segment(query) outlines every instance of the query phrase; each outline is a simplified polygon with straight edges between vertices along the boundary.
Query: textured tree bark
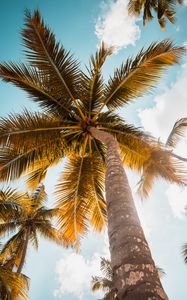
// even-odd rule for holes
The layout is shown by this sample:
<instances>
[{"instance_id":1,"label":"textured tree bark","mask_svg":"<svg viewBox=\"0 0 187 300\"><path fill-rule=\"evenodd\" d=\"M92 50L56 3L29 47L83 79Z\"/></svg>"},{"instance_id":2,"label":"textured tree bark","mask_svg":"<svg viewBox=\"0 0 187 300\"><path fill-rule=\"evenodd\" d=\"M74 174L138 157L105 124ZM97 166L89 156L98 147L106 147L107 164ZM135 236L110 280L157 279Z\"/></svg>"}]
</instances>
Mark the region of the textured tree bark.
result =
<instances>
[{"instance_id":1,"label":"textured tree bark","mask_svg":"<svg viewBox=\"0 0 187 300\"><path fill-rule=\"evenodd\" d=\"M153 261L150 250L144 235L135 206L130 188L118 150L118 144L114 138L109 133L103 132L95 128L89 128L92 136L104 143L107 147L106 162L106 175L105 186L108 220L108 230L111 258L111 262L113 271L114 285L115 286L118 300L168 300L168 298L164 291L158 275L158 272Z\"/></svg>"}]
</instances>

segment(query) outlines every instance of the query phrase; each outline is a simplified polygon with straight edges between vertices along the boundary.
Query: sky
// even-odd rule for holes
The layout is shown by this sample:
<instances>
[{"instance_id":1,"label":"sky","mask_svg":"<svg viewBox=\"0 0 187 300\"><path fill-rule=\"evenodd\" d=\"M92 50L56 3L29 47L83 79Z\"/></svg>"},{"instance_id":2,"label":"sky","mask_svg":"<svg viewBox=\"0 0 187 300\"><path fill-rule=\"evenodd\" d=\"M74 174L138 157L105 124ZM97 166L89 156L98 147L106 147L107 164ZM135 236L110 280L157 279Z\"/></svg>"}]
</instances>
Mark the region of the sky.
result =
<instances>
[{"instance_id":1,"label":"sky","mask_svg":"<svg viewBox=\"0 0 187 300\"><path fill-rule=\"evenodd\" d=\"M128 17L126 0L107 1L94 0L37 0L20 0L8 1L0 0L0 61L24 61L23 48L21 44L20 32L24 22L24 11L27 7L32 11L37 7L49 26L55 32L57 39L81 61L81 65L84 70L90 55L95 52L101 40L110 46L115 46L116 51L108 60L103 70L106 80L116 67L126 60L128 56L135 55L142 47L147 46L152 42L161 40L165 38L170 38L178 45L187 44L187 2L177 10L176 26L168 24L166 31L160 29L155 19L144 28L141 21ZM162 281L170 300L186 300L186 289L187 267L184 263L181 254L181 247L187 240L187 217L184 213L184 208L187 204L187 189L182 189L161 180L156 182L149 198L142 202L136 192L136 185L139 177L128 169L127 172L140 218L156 264L164 270L166 274ZM44 299L46 300L59 299L75 300L80 299L88 300L97 299L102 296L90 293L90 283L91 275L100 275L99 266L100 256L109 257L107 233L98 234L91 232L82 241L80 253L76 253L71 250L66 250L51 244L41 239L38 253L30 247L28 253L24 271L31 279L30 286L30 300ZM187 75L187 58L184 58L182 64L169 70L152 94L139 99L120 112L125 119L155 136L164 142L176 120L182 117L187 117L187 101L186 97ZM39 110L36 104L32 103L25 93L10 85L0 82L0 116L4 117L9 113L22 111L24 107L33 111ZM54 202L53 189L58 177L58 172L61 166L50 170L45 181L50 206ZM187 143L184 139L175 152L187 157ZM22 183L18 182L13 185L22 188Z\"/></svg>"}]
</instances>

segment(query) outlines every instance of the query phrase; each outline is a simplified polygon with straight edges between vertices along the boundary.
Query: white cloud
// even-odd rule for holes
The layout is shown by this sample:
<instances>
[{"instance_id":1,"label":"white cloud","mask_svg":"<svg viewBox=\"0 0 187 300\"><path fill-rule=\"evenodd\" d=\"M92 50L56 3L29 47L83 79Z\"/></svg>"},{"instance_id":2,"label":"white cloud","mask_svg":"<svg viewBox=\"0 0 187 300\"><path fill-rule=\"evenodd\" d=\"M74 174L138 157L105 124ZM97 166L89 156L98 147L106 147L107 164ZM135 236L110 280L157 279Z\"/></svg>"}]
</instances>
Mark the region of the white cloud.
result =
<instances>
[{"instance_id":1,"label":"white cloud","mask_svg":"<svg viewBox=\"0 0 187 300\"><path fill-rule=\"evenodd\" d=\"M173 213L176 218L184 219L185 217L185 208L187 205L187 193L186 189L181 189L180 187L172 185L166 190L166 194Z\"/></svg>"},{"instance_id":2,"label":"white cloud","mask_svg":"<svg viewBox=\"0 0 187 300\"><path fill-rule=\"evenodd\" d=\"M166 89L164 93L156 97L154 101L155 105L151 108L143 109L139 110L139 117L143 126L145 130L150 132L154 137L160 137L164 141L166 140L175 122L179 119L183 117L187 117L187 99L186 95L187 79L187 64L183 66L183 70L175 83Z\"/></svg>"},{"instance_id":3,"label":"white cloud","mask_svg":"<svg viewBox=\"0 0 187 300\"><path fill-rule=\"evenodd\" d=\"M58 282L58 288L55 292L55 296L60 299L65 299L67 294L71 294L79 299L83 299L85 295L90 292L90 284L92 276L101 276L102 274L100 270L100 256L109 257L109 253L108 240L105 232L104 240L105 244L103 248L100 253L94 252L92 256L88 259L84 256L80 254L74 253L65 253L61 259L57 262L56 267L56 271Z\"/></svg>"},{"instance_id":4,"label":"white cloud","mask_svg":"<svg viewBox=\"0 0 187 300\"><path fill-rule=\"evenodd\" d=\"M136 19L128 15L128 10L127 6L128 4L128 0L118 0L116 1L109 1L109 4L106 5L104 1L102 6L103 14L98 18L95 29L95 32L99 40L103 40L107 46L113 46L118 50L129 45L135 45L135 43L140 37L140 28L135 24Z\"/></svg>"}]
</instances>

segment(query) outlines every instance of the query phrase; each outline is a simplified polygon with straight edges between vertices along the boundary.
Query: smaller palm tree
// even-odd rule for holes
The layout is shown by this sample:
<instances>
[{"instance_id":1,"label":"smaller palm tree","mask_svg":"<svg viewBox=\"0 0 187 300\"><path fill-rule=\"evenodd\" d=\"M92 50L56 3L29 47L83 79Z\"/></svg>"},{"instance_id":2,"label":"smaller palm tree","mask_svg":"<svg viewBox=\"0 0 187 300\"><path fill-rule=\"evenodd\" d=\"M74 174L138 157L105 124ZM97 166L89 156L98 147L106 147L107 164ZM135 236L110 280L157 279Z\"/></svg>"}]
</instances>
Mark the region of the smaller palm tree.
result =
<instances>
[{"instance_id":1,"label":"smaller palm tree","mask_svg":"<svg viewBox=\"0 0 187 300\"><path fill-rule=\"evenodd\" d=\"M18 205L19 209L16 208L13 214L9 213L7 220L1 219L0 228L0 235L4 236L7 234L14 234L5 244L2 250L2 254L5 258L10 256L15 258L14 262L18 273L21 273L25 261L28 245L30 242L37 250L38 246L38 234L49 240L56 243L61 245L66 246L66 242L59 232L54 226L51 219L57 215L58 209L47 209L44 205L46 198L46 194L43 185L40 185L35 191L35 192L30 195L27 193L19 193L14 190L2 191L1 195L9 201L11 194L11 201L17 205Z\"/></svg>"},{"instance_id":2,"label":"smaller palm tree","mask_svg":"<svg viewBox=\"0 0 187 300\"><path fill-rule=\"evenodd\" d=\"M182 118L178 120L177 120L174 125L171 131L167 140L166 145L173 148L176 147L181 138L182 138L186 135L187 131L187 118ZM182 254L184 258L185 263L187 264L187 243L182 246ZM179 158L185 162L187 162L187 158L182 158L177 155L174 155ZM186 209L187 211L187 208Z\"/></svg>"},{"instance_id":3,"label":"smaller palm tree","mask_svg":"<svg viewBox=\"0 0 187 300\"><path fill-rule=\"evenodd\" d=\"M26 300L28 299L29 279L29 278L22 274L13 271L14 263L14 258L9 258L5 260L4 256L0 255L0 299L5 300Z\"/></svg>"},{"instance_id":4,"label":"smaller palm tree","mask_svg":"<svg viewBox=\"0 0 187 300\"><path fill-rule=\"evenodd\" d=\"M153 18L153 12L156 12L158 21L162 29L163 28L164 30L167 19L171 23L175 24L175 14L176 12L175 5L180 4L182 4L183 0L146 0L130 0L129 3L129 12L131 15L140 16L142 12L143 14L143 24L146 25L146 22L152 20Z\"/></svg>"},{"instance_id":5,"label":"smaller palm tree","mask_svg":"<svg viewBox=\"0 0 187 300\"><path fill-rule=\"evenodd\" d=\"M112 300L116 299L116 293L113 284L113 279L111 263L108 259L101 257L100 268L104 276L105 277L92 276L91 288L93 292L102 290L105 293L103 298L100 300Z\"/></svg>"}]
</instances>

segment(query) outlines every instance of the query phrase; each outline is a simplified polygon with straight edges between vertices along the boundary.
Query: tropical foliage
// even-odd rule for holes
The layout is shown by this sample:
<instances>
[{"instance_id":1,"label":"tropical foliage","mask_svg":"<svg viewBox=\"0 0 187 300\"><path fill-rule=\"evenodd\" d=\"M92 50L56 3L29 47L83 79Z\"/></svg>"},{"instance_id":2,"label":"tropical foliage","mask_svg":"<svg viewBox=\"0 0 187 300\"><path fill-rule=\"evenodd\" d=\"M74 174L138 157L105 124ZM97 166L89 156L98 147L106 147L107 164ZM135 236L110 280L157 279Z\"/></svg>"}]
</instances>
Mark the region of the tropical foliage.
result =
<instances>
[{"instance_id":1,"label":"tropical foliage","mask_svg":"<svg viewBox=\"0 0 187 300\"><path fill-rule=\"evenodd\" d=\"M55 36L45 24L37 10L32 16L26 11L25 27L22 33L23 44L26 48L25 53L28 64L5 63L0 65L0 77L6 82L10 82L27 92L30 98L42 108L43 112L34 113L25 110L20 114L12 114L0 120L0 142L2 146L0 150L0 179L5 181L19 178L22 174L27 173L29 186L34 187L45 177L48 167L57 164L66 157L65 167L60 176L56 191L57 205L61 212L58 222L65 239L72 243L78 240L78 236L85 234L91 224L95 230L101 231L106 221L106 204L103 196L105 167L105 147L101 142L91 136L88 128L95 127L101 130L108 132L116 138L119 144L122 158L125 165L141 173L143 170L144 176L142 185L144 192L150 184L150 176L146 176L146 169L152 168L151 180L158 176L179 184L183 184L183 173L178 162L174 160L170 152L164 150L164 146L139 129L129 124L114 111L123 107L152 90L159 80L164 70L168 67L177 64L184 52L184 47L176 47L168 40L151 44L148 49L142 49L135 58L130 58L114 71L113 75L106 84L100 71L106 59L113 52L102 43L95 55L91 57L89 66L86 73L80 70L79 65L70 54L55 40Z\"/></svg>"},{"instance_id":2,"label":"tropical foliage","mask_svg":"<svg viewBox=\"0 0 187 300\"><path fill-rule=\"evenodd\" d=\"M93 292L99 291L103 291L105 293L103 298L100 300L112 300L116 299L116 294L115 289L113 285L113 279L111 263L108 259L101 257L100 268L102 272L104 277L94 276L92 277L91 288Z\"/></svg>"},{"instance_id":3,"label":"tropical foliage","mask_svg":"<svg viewBox=\"0 0 187 300\"><path fill-rule=\"evenodd\" d=\"M54 227L52 219L57 213L59 211L56 209L47 209L44 205L46 198L46 196L43 185L40 185L35 192L30 195L27 193L20 193L15 190L9 189L1 191L0 198L1 203L4 203L6 208L6 202L10 205L12 200L13 205L16 209L15 209L12 214L11 210L12 208L8 211L7 218L1 218L0 227L0 235L3 237L11 234L10 238L4 245L1 251L2 258L6 259L11 256L11 261L14 261L14 267L16 267L17 272L21 273L25 261L28 245L30 242L37 250L38 246L38 235L43 236L44 238L61 245L65 246L65 241L60 234L58 230ZM17 206L20 208L17 210Z\"/></svg>"},{"instance_id":4,"label":"tropical foliage","mask_svg":"<svg viewBox=\"0 0 187 300\"><path fill-rule=\"evenodd\" d=\"M4 255L0 254L0 299L7 300L26 300L28 299L29 279L29 278L22 274L17 272L13 271L15 259L14 254L13 256L5 257Z\"/></svg>"},{"instance_id":5,"label":"tropical foliage","mask_svg":"<svg viewBox=\"0 0 187 300\"><path fill-rule=\"evenodd\" d=\"M129 3L129 12L131 15L140 16L142 12L143 16L143 24L146 25L147 21L151 21L154 17L154 13L158 14L157 15L157 19L161 27L161 28L165 28L166 21L168 21L173 24L175 23L175 19L176 7L177 4L182 4L184 0L171 0L173 1L167 0L130 0Z\"/></svg>"},{"instance_id":6,"label":"tropical foliage","mask_svg":"<svg viewBox=\"0 0 187 300\"><path fill-rule=\"evenodd\" d=\"M170 133L166 142L166 145L174 149L177 146L181 139L185 137L187 132L187 118L182 118L178 120L177 120L174 125ZM187 243L183 245L182 250L182 255L184 256L184 260L186 264L187 262ZM177 155L174 156L178 157L185 162L187 162L187 158L182 158Z\"/></svg>"}]
</instances>

